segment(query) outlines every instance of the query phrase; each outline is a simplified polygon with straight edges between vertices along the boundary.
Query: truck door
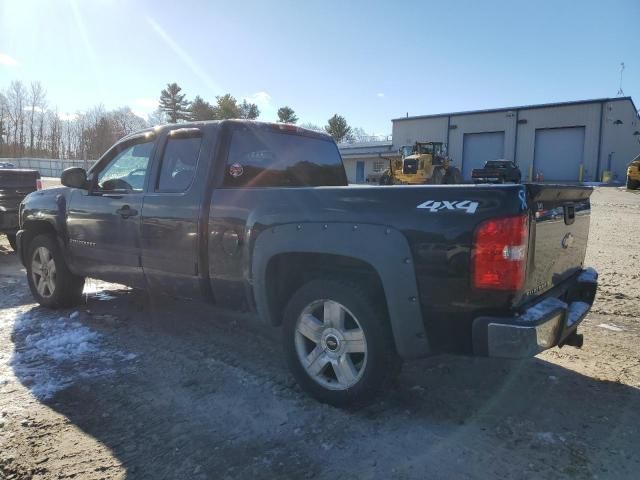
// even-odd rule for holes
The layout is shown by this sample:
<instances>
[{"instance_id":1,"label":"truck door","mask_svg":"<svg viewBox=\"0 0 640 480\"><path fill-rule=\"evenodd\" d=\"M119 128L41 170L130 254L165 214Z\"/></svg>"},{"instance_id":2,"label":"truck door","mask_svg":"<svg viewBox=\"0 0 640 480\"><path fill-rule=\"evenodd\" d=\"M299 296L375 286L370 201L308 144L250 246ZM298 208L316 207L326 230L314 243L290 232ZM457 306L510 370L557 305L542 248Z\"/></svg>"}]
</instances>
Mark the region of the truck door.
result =
<instances>
[{"instance_id":1,"label":"truck door","mask_svg":"<svg viewBox=\"0 0 640 480\"><path fill-rule=\"evenodd\" d=\"M200 290L198 265L199 245L199 228L200 210L203 204L202 198L211 161L211 146L203 128L178 128L168 132L160 141L158 160L154 163L142 210L141 238L142 244L142 266L149 286L155 291L183 297L192 298L199 295ZM215 128L205 130L214 132Z\"/></svg>"},{"instance_id":2,"label":"truck door","mask_svg":"<svg viewBox=\"0 0 640 480\"><path fill-rule=\"evenodd\" d=\"M147 136L141 136L118 145L109 152L91 172L92 184L88 190L77 189L73 191L69 202L67 223L69 238L69 249L72 265L84 275L143 288L145 284L140 261L140 223L144 188L155 145L155 141Z\"/></svg>"}]
</instances>

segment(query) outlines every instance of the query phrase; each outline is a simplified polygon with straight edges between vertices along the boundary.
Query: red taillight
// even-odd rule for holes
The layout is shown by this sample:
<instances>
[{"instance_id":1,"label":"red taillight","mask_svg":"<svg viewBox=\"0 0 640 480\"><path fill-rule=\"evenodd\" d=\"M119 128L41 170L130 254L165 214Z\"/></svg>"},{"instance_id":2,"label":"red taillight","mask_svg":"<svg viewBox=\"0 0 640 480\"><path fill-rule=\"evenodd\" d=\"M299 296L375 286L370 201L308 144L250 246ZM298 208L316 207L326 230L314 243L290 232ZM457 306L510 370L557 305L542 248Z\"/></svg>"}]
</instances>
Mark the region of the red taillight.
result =
<instances>
[{"instance_id":1,"label":"red taillight","mask_svg":"<svg viewBox=\"0 0 640 480\"><path fill-rule=\"evenodd\" d=\"M37 190L41 190L43 187L42 180L38 178L37 180L36 178L36 184Z\"/></svg>"},{"instance_id":2,"label":"red taillight","mask_svg":"<svg viewBox=\"0 0 640 480\"><path fill-rule=\"evenodd\" d=\"M520 290L524 285L527 255L528 235L528 221L527 216L520 216L489 220L481 223L476 229L474 237L472 281L475 288L505 291L513 291Z\"/></svg>"}]
</instances>

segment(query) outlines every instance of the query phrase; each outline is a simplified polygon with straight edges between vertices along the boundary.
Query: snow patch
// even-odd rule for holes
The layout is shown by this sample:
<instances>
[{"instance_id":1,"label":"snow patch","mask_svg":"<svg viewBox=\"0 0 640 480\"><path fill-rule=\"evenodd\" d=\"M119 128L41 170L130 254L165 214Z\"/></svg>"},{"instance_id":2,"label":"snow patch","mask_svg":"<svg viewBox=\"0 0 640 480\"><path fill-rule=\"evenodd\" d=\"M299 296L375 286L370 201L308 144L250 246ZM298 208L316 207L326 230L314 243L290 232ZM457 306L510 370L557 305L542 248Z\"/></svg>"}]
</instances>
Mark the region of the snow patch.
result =
<instances>
[{"instance_id":1,"label":"snow patch","mask_svg":"<svg viewBox=\"0 0 640 480\"><path fill-rule=\"evenodd\" d=\"M105 282L100 280L92 279L87 279L84 286L83 293L85 295L89 295L94 299L106 301L115 299L118 297L108 292L109 291L127 291L131 289L123 285Z\"/></svg>"},{"instance_id":2,"label":"snow patch","mask_svg":"<svg viewBox=\"0 0 640 480\"><path fill-rule=\"evenodd\" d=\"M74 312L68 317L61 317L49 311L37 308L19 307L0 310L0 329L8 332L6 336L12 340L14 349L11 357L0 358L0 374L9 374L29 389L34 396L41 400L49 399L57 392L72 385L80 380L113 374L120 368L122 363L130 362L136 358L136 354L119 352L108 345L102 335L79 321L79 312ZM2 375L0 384L9 382L9 377Z\"/></svg>"},{"instance_id":3,"label":"snow patch","mask_svg":"<svg viewBox=\"0 0 640 480\"><path fill-rule=\"evenodd\" d=\"M553 444L557 443L556 435L552 432L539 432L535 434L536 438L544 443Z\"/></svg>"},{"instance_id":4,"label":"snow patch","mask_svg":"<svg viewBox=\"0 0 640 480\"><path fill-rule=\"evenodd\" d=\"M104 292L96 292L98 293L92 294L92 298L102 301L107 301L112 300L117 298L117 297L108 293Z\"/></svg>"}]
</instances>

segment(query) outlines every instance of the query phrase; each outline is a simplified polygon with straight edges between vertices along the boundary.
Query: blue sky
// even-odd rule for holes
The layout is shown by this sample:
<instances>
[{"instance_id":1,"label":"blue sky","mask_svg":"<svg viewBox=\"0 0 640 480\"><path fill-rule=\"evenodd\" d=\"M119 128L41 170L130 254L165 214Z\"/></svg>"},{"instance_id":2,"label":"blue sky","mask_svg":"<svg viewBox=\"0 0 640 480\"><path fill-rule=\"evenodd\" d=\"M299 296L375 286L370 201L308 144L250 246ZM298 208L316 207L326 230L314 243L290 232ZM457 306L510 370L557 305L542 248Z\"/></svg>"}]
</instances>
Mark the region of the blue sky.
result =
<instances>
[{"instance_id":1,"label":"blue sky","mask_svg":"<svg viewBox=\"0 0 640 480\"><path fill-rule=\"evenodd\" d=\"M165 83L176 81L192 99L197 93L209 101L226 92L259 103L263 120L275 120L278 106L288 105L295 109L301 121L324 125L333 112L343 114L351 124L377 134L391 133L391 118L412 115L615 96L618 89L620 62L626 62L622 89L640 105L640 52L637 33L640 26L640 1L384 1L293 1L39 0L0 0L0 90L12 80L40 80L46 88L49 104L63 113L79 112L102 102L108 109L126 105L143 115L151 111Z\"/></svg>"}]
</instances>

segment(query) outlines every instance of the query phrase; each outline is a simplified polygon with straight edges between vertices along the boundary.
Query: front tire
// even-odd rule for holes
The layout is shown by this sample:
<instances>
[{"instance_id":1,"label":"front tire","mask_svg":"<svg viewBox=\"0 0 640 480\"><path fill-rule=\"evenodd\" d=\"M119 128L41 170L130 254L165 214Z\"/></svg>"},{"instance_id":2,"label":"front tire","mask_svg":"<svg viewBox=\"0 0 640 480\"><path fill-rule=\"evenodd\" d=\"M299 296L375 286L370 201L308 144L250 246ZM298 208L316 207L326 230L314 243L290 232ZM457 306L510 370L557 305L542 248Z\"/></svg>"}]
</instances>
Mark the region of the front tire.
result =
<instances>
[{"instance_id":1,"label":"front tire","mask_svg":"<svg viewBox=\"0 0 640 480\"><path fill-rule=\"evenodd\" d=\"M285 308L283 336L285 354L288 365L299 385L308 393L321 402L337 406L352 406L367 403L399 373L401 363L395 351L392 334L384 307L375 303L367 292L353 283L330 279L317 279L309 282L296 291Z\"/></svg>"},{"instance_id":2,"label":"front tire","mask_svg":"<svg viewBox=\"0 0 640 480\"><path fill-rule=\"evenodd\" d=\"M461 184L461 173L459 169L453 166L449 166L446 171L444 179L444 184Z\"/></svg>"},{"instance_id":3,"label":"front tire","mask_svg":"<svg viewBox=\"0 0 640 480\"><path fill-rule=\"evenodd\" d=\"M28 282L32 293L37 302L44 307L55 309L69 307L80 303L85 279L74 274L69 270L55 237L51 235L38 235L32 239L28 246L28 253L26 258Z\"/></svg>"},{"instance_id":4,"label":"front tire","mask_svg":"<svg viewBox=\"0 0 640 480\"><path fill-rule=\"evenodd\" d=\"M434 185L440 185L444 183L445 176L445 172L443 167L441 166L436 166L433 170L431 178L430 178L428 183Z\"/></svg>"},{"instance_id":5,"label":"front tire","mask_svg":"<svg viewBox=\"0 0 640 480\"><path fill-rule=\"evenodd\" d=\"M628 177L627 176L626 189L629 190L634 190L638 188L640 184L640 181L635 181Z\"/></svg>"}]
</instances>

